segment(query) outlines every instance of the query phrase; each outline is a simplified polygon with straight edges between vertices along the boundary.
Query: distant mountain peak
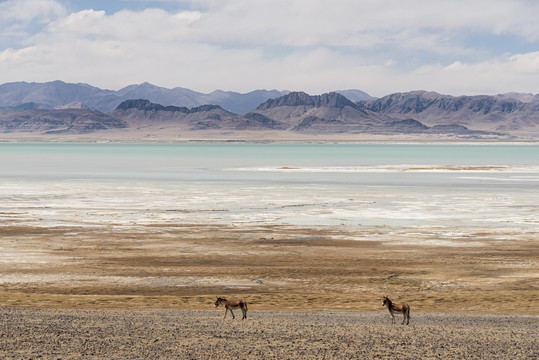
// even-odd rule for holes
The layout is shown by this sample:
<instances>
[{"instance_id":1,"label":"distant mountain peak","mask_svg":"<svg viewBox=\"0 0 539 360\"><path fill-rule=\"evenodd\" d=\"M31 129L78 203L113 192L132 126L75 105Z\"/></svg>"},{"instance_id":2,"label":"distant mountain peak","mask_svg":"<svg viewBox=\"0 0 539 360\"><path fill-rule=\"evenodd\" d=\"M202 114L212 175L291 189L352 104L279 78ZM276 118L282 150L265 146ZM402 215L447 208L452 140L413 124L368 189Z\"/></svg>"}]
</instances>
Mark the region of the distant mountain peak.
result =
<instances>
[{"instance_id":1,"label":"distant mountain peak","mask_svg":"<svg viewBox=\"0 0 539 360\"><path fill-rule=\"evenodd\" d=\"M372 100L376 99L376 98L361 90L353 89L350 89L346 90L340 90L334 91L344 96L350 100L354 102L362 100Z\"/></svg>"},{"instance_id":2,"label":"distant mountain peak","mask_svg":"<svg viewBox=\"0 0 539 360\"><path fill-rule=\"evenodd\" d=\"M150 83L148 82L144 82L136 86L140 88L158 89L167 89Z\"/></svg>"}]
</instances>

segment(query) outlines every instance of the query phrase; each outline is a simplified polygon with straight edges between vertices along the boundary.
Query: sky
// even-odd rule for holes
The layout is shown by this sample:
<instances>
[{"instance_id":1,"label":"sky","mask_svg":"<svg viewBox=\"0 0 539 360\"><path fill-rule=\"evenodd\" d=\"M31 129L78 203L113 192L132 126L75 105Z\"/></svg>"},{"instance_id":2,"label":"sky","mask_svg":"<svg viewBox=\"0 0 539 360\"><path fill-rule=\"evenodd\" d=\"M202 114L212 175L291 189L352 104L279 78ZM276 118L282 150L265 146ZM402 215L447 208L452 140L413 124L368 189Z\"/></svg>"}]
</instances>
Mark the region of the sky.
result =
<instances>
[{"instance_id":1,"label":"sky","mask_svg":"<svg viewBox=\"0 0 539 360\"><path fill-rule=\"evenodd\" d=\"M539 93L539 0L201 0L0 0L0 84L19 81L40 82L59 80L72 83L86 83L104 89L117 90L128 85L146 82L168 88L180 87L206 93L219 89L244 93L258 89L300 91L314 95L337 90L358 89L378 97L397 92L425 90L451 95L491 95L508 92Z\"/></svg>"}]
</instances>

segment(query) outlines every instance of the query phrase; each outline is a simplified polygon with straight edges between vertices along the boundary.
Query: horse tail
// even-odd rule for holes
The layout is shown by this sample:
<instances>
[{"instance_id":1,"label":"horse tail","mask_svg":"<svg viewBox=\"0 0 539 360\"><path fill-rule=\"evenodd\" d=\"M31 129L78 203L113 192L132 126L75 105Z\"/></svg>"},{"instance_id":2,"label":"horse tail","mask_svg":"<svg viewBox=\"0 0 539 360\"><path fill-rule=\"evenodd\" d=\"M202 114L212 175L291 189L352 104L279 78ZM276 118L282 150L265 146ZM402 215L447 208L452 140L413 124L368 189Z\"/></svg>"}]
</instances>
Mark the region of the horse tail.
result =
<instances>
[{"instance_id":1,"label":"horse tail","mask_svg":"<svg viewBox=\"0 0 539 360\"><path fill-rule=\"evenodd\" d=\"M242 298L245 310L248 310L247 303L244 298L243 300Z\"/></svg>"}]
</instances>

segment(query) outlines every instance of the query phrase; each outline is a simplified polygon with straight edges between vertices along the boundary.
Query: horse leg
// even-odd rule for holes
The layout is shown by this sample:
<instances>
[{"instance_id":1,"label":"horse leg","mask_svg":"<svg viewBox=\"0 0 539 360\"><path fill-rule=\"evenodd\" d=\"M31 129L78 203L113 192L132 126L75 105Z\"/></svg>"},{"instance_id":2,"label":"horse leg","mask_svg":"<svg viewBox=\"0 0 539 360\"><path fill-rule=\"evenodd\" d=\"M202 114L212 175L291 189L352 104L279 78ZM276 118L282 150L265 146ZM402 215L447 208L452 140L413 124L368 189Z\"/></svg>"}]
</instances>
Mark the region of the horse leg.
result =
<instances>
[{"instance_id":1,"label":"horse leg","mask_svg":"<svg viewBox=\"0 0 539 360\"><path fill-rule=\"evenodd\" d=\"M410 315L410 310L409 307L406 313L407 320L406 325L409 325Z\"/></svg>"},{"instance_id":2,"label":"horse leg","mask_svg":"<svg viewBox=\"0 0 539 360\"><path fill-rule=\"evenodd\" d=\"M392 322L390 323L395 324L395 319L394 314L391 310L390 313L390 314L392 318Z\"/></svg>"},{"instance_id":3,"label":"horse leg","mask_svg":"<svg viewBox=\"0 0 539 360\"><path fill-rule=\"evenodd\" d=\"M234 320L235 318L235 316L231 308L230 311L233 317Z\"/></svg>"},{"instance_id":4,"label":"horse leg","mask_svg":"<svg viewBox=\"0 0 539 360\"><path fill-rule=\"evenodd\" d=\"M227 311L228 313L228 308L225 307L225 312L224 319L226 319Z\"/></svg>"},{"instance_id":5,"label":"horse leg","mask_svg":"<svg viewBox=\"0 0 539 360\"><path fill-rule=\"evenodd\" d=\"M242 310L243 315L242 320L247 318L247 310L246 306L242 306L241 310Z\"/></svg>"}]
</instances>

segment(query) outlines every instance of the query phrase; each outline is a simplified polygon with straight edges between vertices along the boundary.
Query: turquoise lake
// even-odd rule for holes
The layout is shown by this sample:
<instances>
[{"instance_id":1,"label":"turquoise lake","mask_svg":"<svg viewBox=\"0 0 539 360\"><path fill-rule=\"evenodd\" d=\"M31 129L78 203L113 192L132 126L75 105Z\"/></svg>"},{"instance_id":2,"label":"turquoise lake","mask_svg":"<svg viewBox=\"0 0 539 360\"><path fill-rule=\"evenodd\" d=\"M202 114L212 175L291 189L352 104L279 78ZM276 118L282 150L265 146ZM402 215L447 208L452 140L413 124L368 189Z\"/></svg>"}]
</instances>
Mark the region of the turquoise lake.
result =
<instances>
[{"instance_id":1,"label":"turquoise lake","mask_svg":"<svg viewBox=\"0 0 539 360\"><path fill-rule=\"evenodd\" d=\"M4 225L21 222L43 226L95 223L123 226L157 223L281 224L296 226L345 226L355 231L363 226L440 227L449 234L470 227L533 229L539 228L539 145L523 144L361 144L157 143L0 143L0 219ZM102 214L115 214L108 219Z\"/></svg>"}]
</instances>

